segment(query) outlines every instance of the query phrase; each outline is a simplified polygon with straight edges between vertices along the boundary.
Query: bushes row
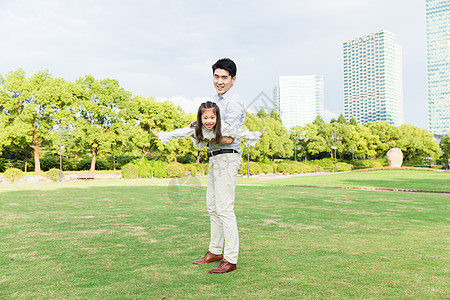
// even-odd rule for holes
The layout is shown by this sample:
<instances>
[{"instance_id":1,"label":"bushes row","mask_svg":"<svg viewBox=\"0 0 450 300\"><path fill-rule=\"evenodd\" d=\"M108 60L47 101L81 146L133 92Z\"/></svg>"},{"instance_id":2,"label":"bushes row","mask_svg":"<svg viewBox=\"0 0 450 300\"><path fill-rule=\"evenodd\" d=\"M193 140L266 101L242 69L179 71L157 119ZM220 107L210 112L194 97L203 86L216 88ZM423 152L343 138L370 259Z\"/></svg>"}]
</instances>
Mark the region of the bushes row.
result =
<instances>
[{"instance_id":1,"label":"bushes row","mask_svg":"<svg viewBox=\"0 0 450 300\"><path fill-rule=\"evenodd\" d=\"M179 163L170 163L157 160L137 159L138 160L133 160L130 164L126 165L122 168L122 177L127 179L132 178L136 178L133 172L137 172L138 178L179 178L187 176L200 176L207 175L208 164L188 164L184 165ZM133 171L135 167L136 171ZM131 165L132 167L128 167Z\"/></svg>"},{"instance_id":2,"label":"bushes row","mask_svg":"<svg viewBox=\"0 0 450 300\"><path fill-rule=\"evenodd\" d=\"M18 180L24 176L24 172L22 170L15 168L8 168L4 173L4 177L14 183L14 182ZM59 180L60 176L60 170L58 169L52 169L45 173L46 178L47 178L55 182ZM64 174L61 175L64 176Z\"/></svg>"},{"instance_id":3,"label":"bushes row","mask_svg":"<svg viewBox=\"0 0 450 300\"><path fill-rule=\"evenodd\" d=\"M111 156L104 158L98 157L96 163L96 170L113 170L114 168L120 170L125 165L136 159L134 156L123 155L119 156ZM8 169L13 168L24 170L26 165L27 171L34 171L34 159L30 158L26 161L0 158L0 172L4 172ZM89 170L91 165L91 158L87 157L80 160L65 158L67 157L62 157L62 169L65 171L82 171ZM59 155L46 155L40 159L41 171L48 171L52 169L59 169L60 165L60 160Z\"/></svg>"}]
</instances>

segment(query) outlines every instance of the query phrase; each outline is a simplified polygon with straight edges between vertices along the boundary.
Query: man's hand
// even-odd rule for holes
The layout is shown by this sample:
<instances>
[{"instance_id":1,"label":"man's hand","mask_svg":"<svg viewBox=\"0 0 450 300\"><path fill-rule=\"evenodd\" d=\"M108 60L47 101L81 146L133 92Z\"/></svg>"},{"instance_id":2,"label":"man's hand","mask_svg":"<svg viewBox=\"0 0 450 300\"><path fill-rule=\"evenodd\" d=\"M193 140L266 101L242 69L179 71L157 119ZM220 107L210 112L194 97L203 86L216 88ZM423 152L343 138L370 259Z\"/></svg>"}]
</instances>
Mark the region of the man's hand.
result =
<instances>
[{"instance_id":1,"label":"man's hand","mask_svg":"<svg viewBox=\"0 0 450 300\"><path fill-rule=\"evenodd\" d=\"M222 137L218 144L229 144L233 143L234 139L235 138L229 137Z\"/></svg>"}]
</instances>

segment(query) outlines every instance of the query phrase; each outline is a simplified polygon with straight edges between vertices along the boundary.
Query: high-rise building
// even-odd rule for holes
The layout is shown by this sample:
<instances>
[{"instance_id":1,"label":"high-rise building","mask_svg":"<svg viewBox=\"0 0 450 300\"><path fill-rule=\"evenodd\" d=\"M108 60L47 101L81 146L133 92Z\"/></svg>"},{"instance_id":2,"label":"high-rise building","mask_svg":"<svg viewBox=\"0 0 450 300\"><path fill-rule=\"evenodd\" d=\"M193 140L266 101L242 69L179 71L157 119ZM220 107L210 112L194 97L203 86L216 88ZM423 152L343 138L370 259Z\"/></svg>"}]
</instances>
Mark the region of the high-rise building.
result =
<instances>
[{"instance_id":1,"label":"high-rise building","mask_svg":"<svg viewBox=\"0 0 450 300\"><path fill-rule=\"evenodd\" d=\"M273 99L274 107L277 113L280 115L280 101L279 90L279 86L275 86L273 90Z\"/></svg>"},{"instance_id":2,"label":"high-rise building","mask_svg":"<svg viewBox=\"0 0 450 300\"><path fill-rule=\"evenodd\" d=\"M274 98L278 96L278 99L274 99L274 103L279 103L279 110L282 123L288 130L296 126L303 126L314 121L318 114L319 115L324 116L324 85L323 76L313 75L307 75L303 76L279 76L279 86L274 89Z\"/></svg>"},{"instance_id":3,"label":"high-rise building","mask_svg":"<svg viewBox=\"0 0 450 300\"><path fill-rule=\"evenodd\" d=\"M385 121L394 126L398 126L403 124L403 99L402 76L402 62L401 48L395 41L395 35L387 31L383 30L375 33L370 34L348 41L343 44L344 54L344 115L348 121L354 116L358 123L365 124L369 122L380 121Z\"/></svg>"},{"instance_id":4,"label":"high-rise building","mask_svg":"<svg viewBox=\"0 0 450 300\"><path fill-rule=\"evenodd\" d=\"M427 47L427 83L428 105L428 123L429 131L436 135L444 135L450 132L450 2L447 0L426 0L426 25Z\"/></svg>"}]
</instances>

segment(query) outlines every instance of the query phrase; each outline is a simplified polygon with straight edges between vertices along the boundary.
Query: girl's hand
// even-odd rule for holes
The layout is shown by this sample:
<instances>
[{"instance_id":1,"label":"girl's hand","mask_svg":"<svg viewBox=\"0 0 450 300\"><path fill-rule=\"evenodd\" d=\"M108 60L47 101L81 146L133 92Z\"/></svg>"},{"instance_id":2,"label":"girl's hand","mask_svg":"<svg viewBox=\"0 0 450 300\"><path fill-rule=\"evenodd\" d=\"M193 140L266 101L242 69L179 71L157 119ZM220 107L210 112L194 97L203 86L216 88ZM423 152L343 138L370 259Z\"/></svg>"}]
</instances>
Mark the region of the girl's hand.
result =
<instances>
[{"instance_id":1,"label":"girl's hand","mask_svg":"<svg viewBox=\"0 0 450 300\"><path fill-rule=\"evenodd\" d=\"M266 126L265 128L265 125L259 135L259 137L262 137L263 133L264 134Z\"/></svg>"},{"instance_id":2,"label":"girl's hand","mask_svg":"<svg viewBox=\"0 0 450 300\"><path fill-rule=\"evenodd\" d=\"M151 128L151 132L157 137L159 138L159 135L155 129Z\"/></svg>"}]
</instances>

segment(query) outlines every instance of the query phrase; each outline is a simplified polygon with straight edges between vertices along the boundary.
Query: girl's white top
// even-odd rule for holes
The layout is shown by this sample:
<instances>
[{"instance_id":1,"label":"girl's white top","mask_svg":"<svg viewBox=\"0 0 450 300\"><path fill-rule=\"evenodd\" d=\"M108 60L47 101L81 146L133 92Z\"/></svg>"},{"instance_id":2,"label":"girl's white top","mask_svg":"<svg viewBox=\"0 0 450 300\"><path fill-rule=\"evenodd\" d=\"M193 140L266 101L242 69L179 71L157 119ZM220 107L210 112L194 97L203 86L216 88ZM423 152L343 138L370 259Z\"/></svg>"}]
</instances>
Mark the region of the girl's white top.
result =
<instances>
[{"instance_id":1,"label":"girl's white top","mask_svg":"<svg viewBox=\"0 0 450 300\"><path fill-rule=\"evenodd\" d=\"M195 128L186 127L167 132L159 132L158 134L162 144L166 143L174 139L181 139L191 137L193 143L196 148L201 149L207 146L208 143L203 141L199 143L197 141L195 138ZM245 139L250 146L254 146L259 139L260 132L256 131L251 131L247 129L241 129L233 128L226 123L222 122L221 125L222 136ZM203 125L202 127L203 135L204 139L210 140L215 138L215 132L211 129L206 129Z\"/></svg>"}]
</instances>

